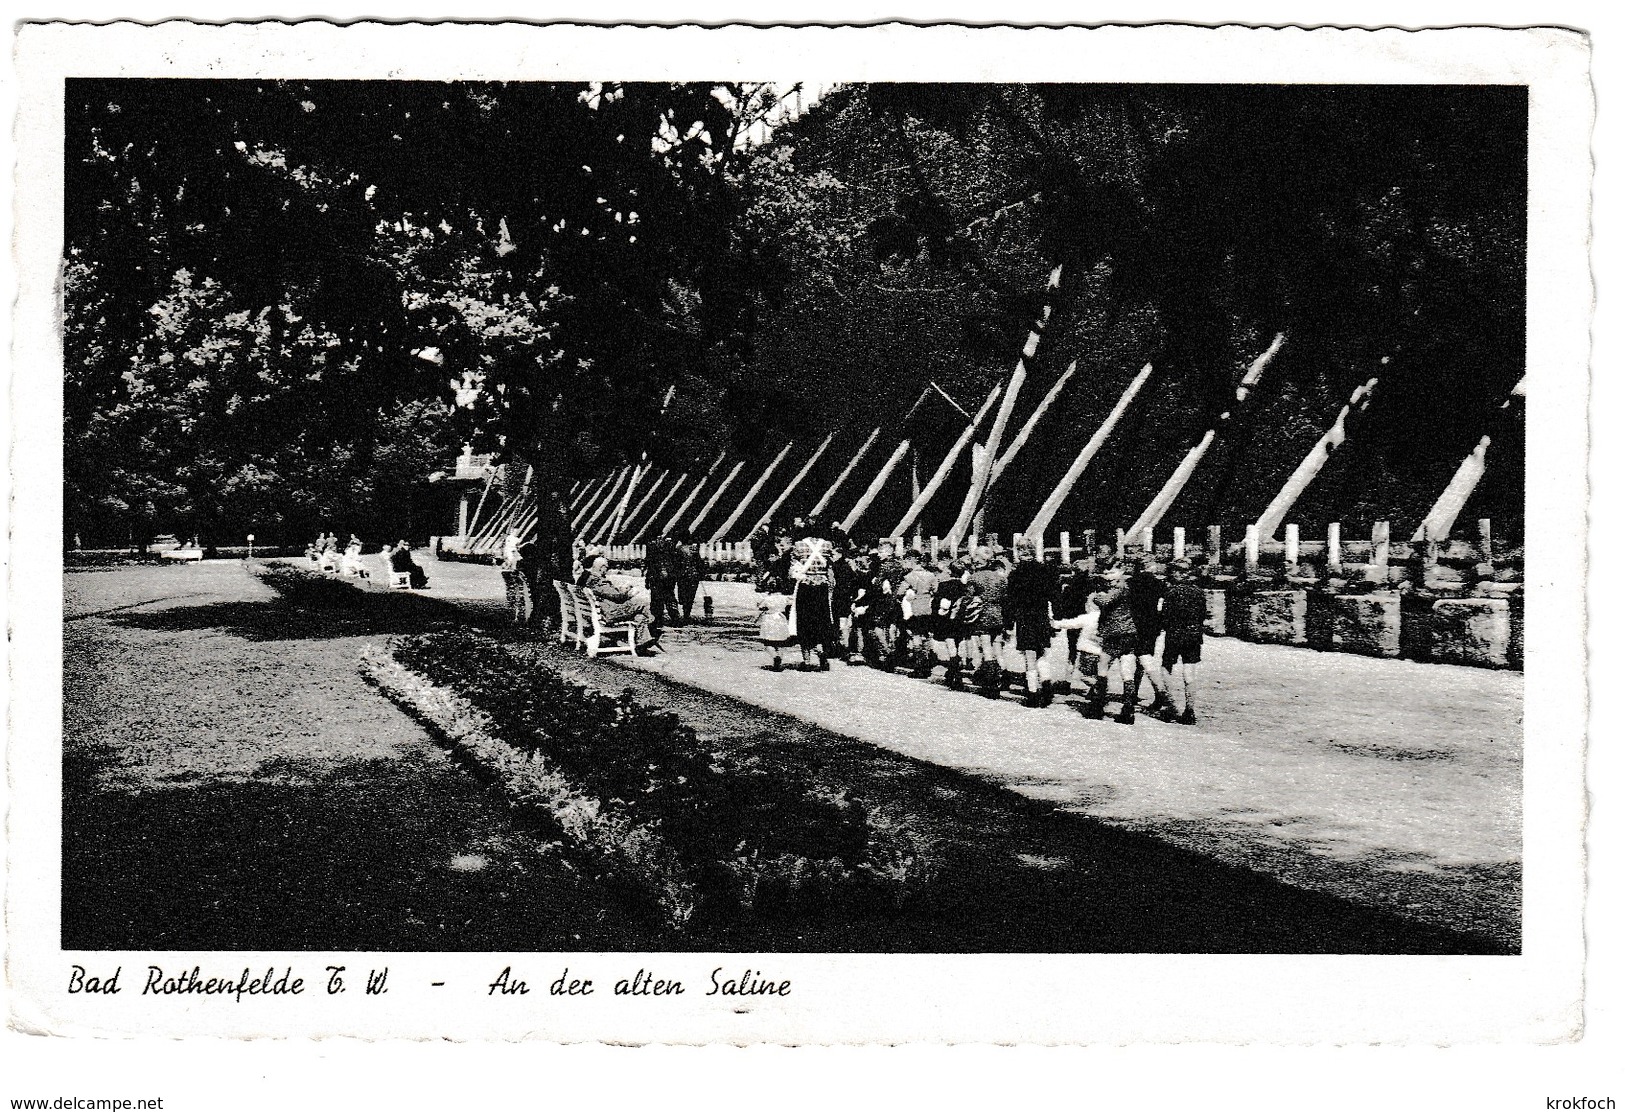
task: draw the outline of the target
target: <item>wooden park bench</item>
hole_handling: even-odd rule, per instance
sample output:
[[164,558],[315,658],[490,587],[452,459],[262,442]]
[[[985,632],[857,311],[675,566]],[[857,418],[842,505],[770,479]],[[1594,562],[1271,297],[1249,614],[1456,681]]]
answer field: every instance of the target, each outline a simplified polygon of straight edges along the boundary
[[385,581],[387,581],[391,589],[400,589],[407,590],[411,589],[411,576],[409,572],[398,572],[394,570],[388,550],[379,554],[379,560],[383,570]]
[[554,579],[554,588],[559,597],[561,614],[560,642],[580,645],[590,657],[615,653],[633,653],[637,649],[638,623],[609,624],[604,621],[599,600],[588,589]]

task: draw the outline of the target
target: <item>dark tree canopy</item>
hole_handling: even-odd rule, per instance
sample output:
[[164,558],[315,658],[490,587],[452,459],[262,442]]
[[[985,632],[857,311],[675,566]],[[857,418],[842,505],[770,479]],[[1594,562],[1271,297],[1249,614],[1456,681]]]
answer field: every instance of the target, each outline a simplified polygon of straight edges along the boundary
[[[1064,279],[1016,421],[1074,359],[1080,370],[990,504],[989,528],[1019,529],[1143,362],[1157,375],[1061,514],[1071,524],[1123,525],[1141,510],[1190,442],[1233,404],[1236,377],[1281,332],[1288,342],[1175,508],[1181,521],[1235,523],[1255,517],[1360,381],[1380,375],[1376,404],[1301,503],[1301,520],[1417,520],[1482,433],[1497,436],[1494,471],[1469,508],[1517,529],[1522,519],[1521,430],[1498,406],[1523,373],[1526,94],[1517,87],[841,85],[759,146],[740,138],[775,105],[771,87],[741,85],[73,80],[67,85],[65,406],[67,529],[118,540],[147,531],[305,535],[325,526],[395,532],[403,504],[466,441],[534,466],[547,492],[647,455],[663,468],[708,463],[724,443],[766,462],[792,436],[808,451],[831,429],[844,430],[802,489],[814,498],[876,423],[901,437],[903,412],[933,379],[969,410],[1009,374],[1059,263]],[[946,405],[908,426],[929,469],[958,430]],[[875,528],[908,503],[901,479],[877,503]],[[943,496],[921,525],[943,530],[956,496]]]

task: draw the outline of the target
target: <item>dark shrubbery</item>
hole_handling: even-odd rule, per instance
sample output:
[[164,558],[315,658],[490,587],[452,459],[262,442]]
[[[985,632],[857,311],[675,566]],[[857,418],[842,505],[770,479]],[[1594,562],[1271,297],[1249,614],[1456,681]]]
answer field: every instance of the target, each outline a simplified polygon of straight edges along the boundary
[[617,697],[591,691],[544,667],[514,658],[496,639],[459,630],[398,641],[393,654],[401,665],[470,702],[490,718],[499,737],[521,751],[538,753],[611,809],[651,824],[693,875],[702,914],[792,904],[804,911],[877,883],[892,888],[906,880],[895,874],[892,830],[872,825],[867,810],[842,796],[824,792],[798,774],[782,769],[767,770],[710,748],[674,715],[641,707],[628,694]]

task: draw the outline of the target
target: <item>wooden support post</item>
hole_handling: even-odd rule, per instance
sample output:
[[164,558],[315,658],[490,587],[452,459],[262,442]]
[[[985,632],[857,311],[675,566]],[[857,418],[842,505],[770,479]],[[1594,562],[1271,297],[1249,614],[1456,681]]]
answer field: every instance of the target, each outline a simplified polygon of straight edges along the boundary
[[1494,557],[1493,548],[1492,525],[1491,518],[1478,519],[1478,545],[1483,563],[1493,569]]
[[1326,549],[1325,556],[1326,568],[1329,574],[1335,574],[1341,571],[1342,567],[1341,540],[1341,529],[1339,521],[1327,524],[1326,537]]
[[732,512],[717,529],[713,539],[721,540],[738,521],[747,507],[754,500],[768,480],[794,446],[793,441],[786,444],[761,475],[749,489]]
[[1127,547],[1126,542],[1126,531],[1119,527],[1116,531],[1116,557],[1120,560],[1125,557]]
[[633,537],[634,541],[641,541],[653,525],[660,520],[660,516],[677,492],[684,487],[689,477],[686,472],[678,476],[676,482],[669,487],[666,493],[644,521]]
[[1259,552],[1259,531],[1256,524],[1249,524],[1246,528],[1244,539],[1244,566],[1246,574],[1250,576],[1254,575],[1258,572]]
[[771,521],[773,515],[797,488],[819,458],[829,446],[834,437],[834,433],[830,433],[796,474],[784,490],[768,507],[755,523],[746,532],[747,537],[753,535],[760,529]]
[[1355,390],[1328,430],[1309,451],[1272,501],[1256,521],[1263,539],[1272,538],[1304,491],[1316,477],[1332,454],[1344,444],[1348,437],[1348,427],[1354,417],[1368,408],[1378,379],[1372,378]]
[[1218,525],[1209,525],[1207,529],[1207,566],[1216,568],[1221,565],[1223,559],[1222,538],[1222,528]]
[[1082,531],[1082,549],[1086,557],[1093,560],[1096,555],[1096,530],[1091,528]]
[[1252,363],[1238,385],[1235,395],[1236,402],[1232,409],[1225,411],[1215,423],[1187,453],[1170,477],[1132,527],[1131,533],[1158,524],[1172,506],[1194,471],[1218,436],[1219,429],[1246,406],[1249,398],[1265,367],[1279,351],[1285,340],[1285,333],[1278,333],[1267,350]]
[[881,431],[880,427],[876,427],[809,512],[811,516],[821,515],[838,489],[875,443]]
[[[1447,541],[1457,517],[1485,472],[1487,452],[1491,443],[1490,435],[1481,437],[1473,451],[1465,458],[1452,479],[1422,522],[1437,540]],[[1525,397],[1525,379],[1521,379],[1499,409],[1505,410]],[[1413,539],[1420,539],[1423,531],[1419,528]]]
[[933,565],[939,562],[940,556],[940,538],[936,535],[932,535],[929,539],[929,547],[930,559]]
[[[661,472],[632,509],[627,512],[621,523],[622,529],[629,532],[633,524],[671,473],[668,469]],[[628,543],[636,543],[637,537],[628,537]]]
[[1185,558],[1186,532],[1184,527],[1177,526],[1173,528],[1172,557],[1176,560]]
[[1430,527],[1424,524],[1422,532],[1423,536],[1421,541],[1420,580],[1417,584],[1418,588],[1424,586],[1428,579],[1432,577],[1437,565],[1439,541],[1432,531]]
[[1287,573],[1291,575],[1299,562],[1299,526],[1293,522],[1284,526],[1285,533],[1284,546],[1284,562]]
[[1045,327],[1052,313],[1052,303],[1060,284],[1062,267],[1058,265],[1051,272],[1046,300],[1040,317],[1031,331],[1006,388],[986,441],[984,464],[973,477],[960,511],[950,532],[953,536],[965,532],[967,528],[980,528],[972,524],[975,516],[981,509],[999,454],[1004,432],[1027,374],[1026,362],[1034,357]]
[[[1148,363],[1139,372],[1119,398],[1116,404],[1074,460],[1065,474],[1035,515],[1028,528],[1042,532],[1046,530],[1094,456],[1111,433],[1128,406],[1152,373],[1152,365]],[[1094,552],[1090,545],[1090,556]]]
[[891,456],[853,508],[840,523],[840,528],[849,534],[869,507],[909,449],[910,441],[905,438]]
[[1372,548],[1370,577],[1378,582],[1388,582],[1390,551],[1390,524],[1387,520],[1373,523],[1371,538]]
[[621,468],[613,475],[600,494],[588,506],[584,507],[574,527],[575,531],[583,536],[596,527],[602,514],[612,505],[619,492],[621,486],[631,475],[633,468],[629,465]]
[[992,489],[1011,462],[1028,440],[1037,425],[1076,370],[1075,359],[1052,386],[1005,451],[992,466],[987,489]]
[[466,538],[468,534],[468,525],[470,505],[470,495],[465,493],[459,497],[458,524],[458,538]]
[[902,534],[914,523],[941,487],[972,438],[980,424],[1000,394],[1002,387],[995,386],[977,412],[948,451],[929,481],[923,489],[918,486],[916,473],[916,488],[910,507],[899,522],[896,531]]
[[604,538],[606,542],[613,541],[618,534],[630,500],[638,486],[650,469],[650,465],[644,461],[635,468],[627,487],[615,503],[615,509],[606,523]]
[[1153,528],[1148,526],[1142,532],[1140,538],[1141,547],[1143,548],[1149,558],[1154,556],[1154,532]]
[[660,532],[664,534],[670,534],[677,529],[680,521],[706,484],[726,458],[726,451],[723,451],[691,490]]
[[605,475],[591,480],[578,492],[573,496],[569,505],[569,511],[572,517],[576,515],[600,494],[605,486],[611,479],[612,475]]
[[[715,490],[699,512],[691,522],[689,528],[690,532],[697,535],[701,524],[742,469],[744,461],[740,460],[721,481]],[[720,539],[713,537],[713,541]]]
[[1068,565],[1072,564],[1072,552],[1069,531],[1061,531],[1059,535],[1060,559],[1063,564]]
[[599,503],[597,508],[588,516],[578,531],[584,538],[595,536],[601,523],[607,521],[606,513],[613,507],[623,485],[632,475],[636,469],[631,466],[626,466],[608,492],[608,496]]

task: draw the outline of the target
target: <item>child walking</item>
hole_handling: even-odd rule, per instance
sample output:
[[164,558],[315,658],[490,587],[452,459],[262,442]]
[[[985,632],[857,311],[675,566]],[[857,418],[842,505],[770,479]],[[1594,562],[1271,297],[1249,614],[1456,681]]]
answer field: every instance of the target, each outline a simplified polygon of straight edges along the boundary
[[783,672],[782,655],[790,641],[789,611],[793,601],[782,582],[771,577],[763,577],[758,584],[759,638],[771,658],[771,671]]
[[1161,665],[1167,676],[1167,688],[1170,696],[1177,691],[1182,697],[1183,709],[1176,718],[1172,717],[1173,705],[1170,698],[1167,705],[1169,717],[1181,724],[1192,725],[1196,723],[1194,692],[1198,666],[1201,660],[1206,612],[1206,593],[1195,583],[1191,560],[1182,559],[1174,562],[1170,569],[1172,581],[1163,603],[1163,617],[1165,636]]

